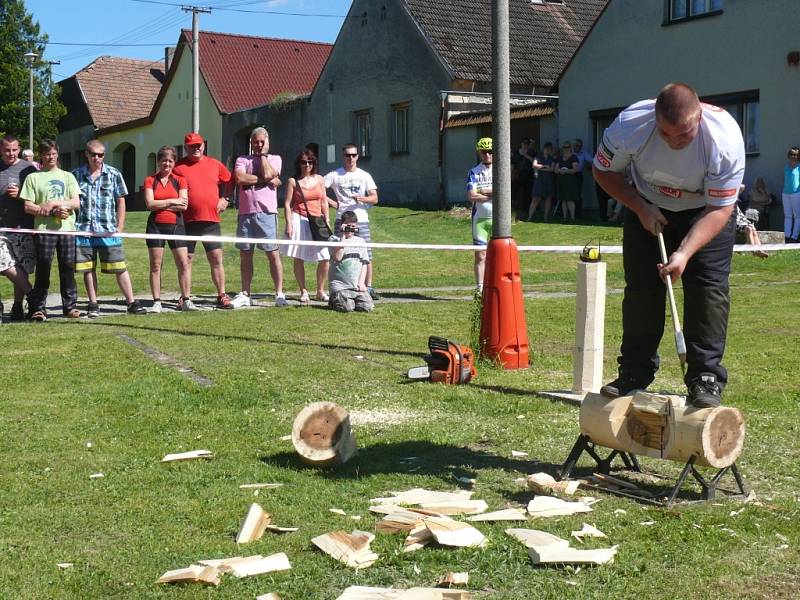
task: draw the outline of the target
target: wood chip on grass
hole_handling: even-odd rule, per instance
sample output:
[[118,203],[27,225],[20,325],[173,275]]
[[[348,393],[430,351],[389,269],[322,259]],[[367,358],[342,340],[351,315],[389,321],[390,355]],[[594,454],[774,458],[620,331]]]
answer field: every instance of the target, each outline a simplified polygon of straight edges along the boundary
[[472,600],[473,596],[470,591],[432,588],[418,588],[402,589],[394,587],[386,588],[359,586],[350,586],[336,600]]
[[617,546],[591,550],[584,550],[572,548],[569,541],[544,531],[525,529],[507,529],[505,533],[522,542],[527,548],[533,565],[545,564],[570,565],[600,565],[612,562],[617,551]]
[[358,569],[369,567],[378,559],[379,555],[371,551],[369,546],[375,536],[371,533],[355,530],[351,534],[341,531],[334,531],[313,538],[311,542],[322,551],[337,560],[351,567]]
[[552,496],[537,496],[527,505],[527,511],[532,517],[541,518],[570,515],[580,513],[591,512],[592,508],[584,502],[568,502]]
[[161,461],[162,463],[200,459],[208,459],[213,458],[213,453],[208,450],[196,450],[180,453],[167,454]]

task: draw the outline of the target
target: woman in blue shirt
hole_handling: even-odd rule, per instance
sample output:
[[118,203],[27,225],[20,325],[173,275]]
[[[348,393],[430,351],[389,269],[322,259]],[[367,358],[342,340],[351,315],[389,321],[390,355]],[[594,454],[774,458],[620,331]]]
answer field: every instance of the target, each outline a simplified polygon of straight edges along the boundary
[[784,168],[784,182],[782,199],[783,201],[784,223],[784,229],[785,237],[787,242],[797,242],[800,237],[800,148],[796,147],[792,147],[788,153],[788,163]]

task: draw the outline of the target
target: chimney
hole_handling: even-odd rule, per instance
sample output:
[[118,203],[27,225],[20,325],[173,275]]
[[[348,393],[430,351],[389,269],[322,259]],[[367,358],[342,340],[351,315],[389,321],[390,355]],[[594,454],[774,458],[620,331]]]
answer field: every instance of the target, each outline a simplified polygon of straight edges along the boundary
[[167,74],[171,65],[175,51],[175,47],[165,47],[164,52],[164,71],[165,75]]

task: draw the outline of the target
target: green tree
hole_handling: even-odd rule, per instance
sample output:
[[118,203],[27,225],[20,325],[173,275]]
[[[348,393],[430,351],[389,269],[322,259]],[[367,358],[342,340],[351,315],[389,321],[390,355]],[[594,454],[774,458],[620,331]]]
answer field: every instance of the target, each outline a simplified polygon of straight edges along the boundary
[[29,145],[28,135],[29,91],[29,70],[23,55],[27,52],[33,52],[39,56],[34,64],[34,138],[36,142],[45,137],[55,137],[57,133],[57,122],[67,112],[59,97],[60,93],[58,86],[52,84],[51,66],[42,60],[47,40],[47,34],[40,34],[39,24],[32,19],[22,0],[0,0],[0,135],[13,134],[20,138],[24,147]]

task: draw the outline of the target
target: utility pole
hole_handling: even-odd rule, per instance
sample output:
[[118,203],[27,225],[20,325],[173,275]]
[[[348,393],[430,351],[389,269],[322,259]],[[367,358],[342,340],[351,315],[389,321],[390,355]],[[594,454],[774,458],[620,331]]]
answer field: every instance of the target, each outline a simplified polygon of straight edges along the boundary
[[29,145],[31,149],[34,149],[33,131],[34,127],[34,82],[33,67],[38,55],[32,51],[24,54],[24,58],[28,66],[30,75],[29,76]]
[[199,13],[211,14],[211,7],[185,6],[181,6],[183,12],[192,12],[192,28],[193,86],[192,109],[192,131],[196,133],[199,132],[199,58],[200,53],[199,44]]
[[526,369],[529,364],[528,342],[518,249],[511,235],[510,134],[509,0],[492,0],[492,45],[493,103],[492,114],[493,128],[492,194],[493,214],[492,237],[487,249],[482,301],[480,339],[482,355],[501,364],[504,369]]
[[509,0],[492,0],[492,45],[493,101],[492,114],[494,151],[492,164],[493,172],[492,186],[493,196],[493,238],[510,238],[511,231],[510,140],[510,82],[509,35]]
[[42,61],[49,65],[48,74],[48,85],[51,89],[53,84],[52,71],[52,66],[61,64],[61,61],[57,60]]

